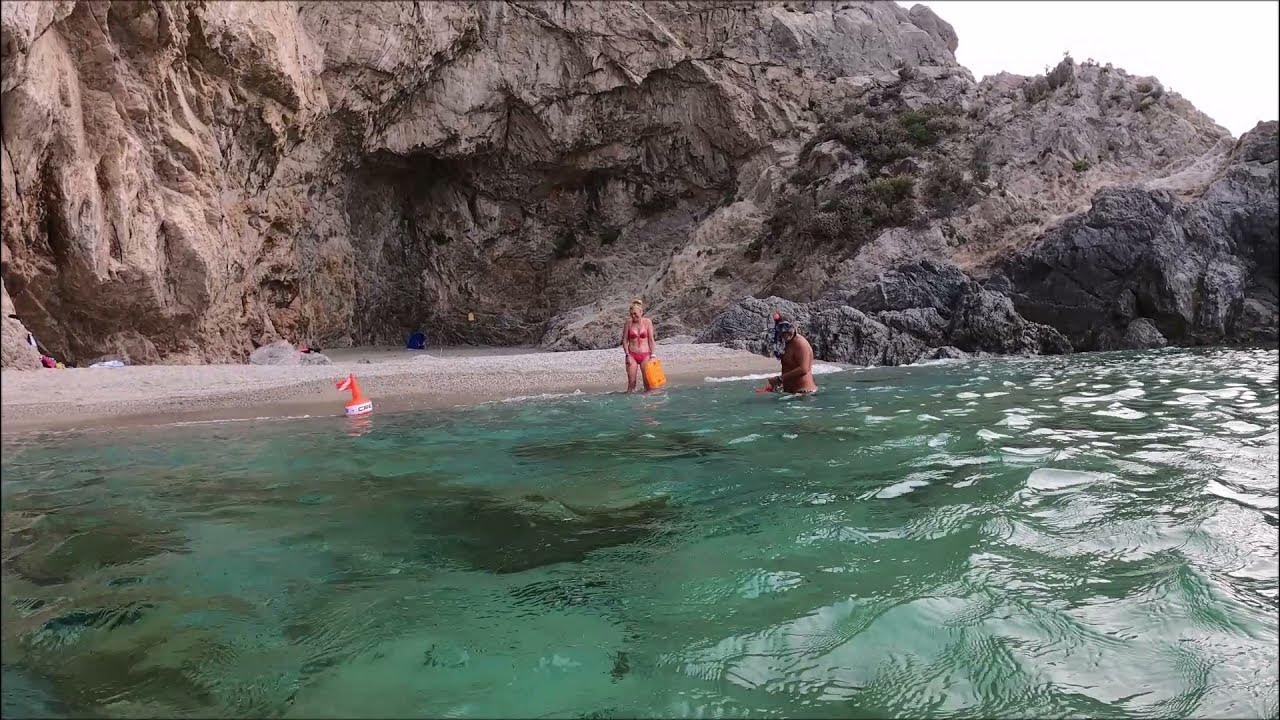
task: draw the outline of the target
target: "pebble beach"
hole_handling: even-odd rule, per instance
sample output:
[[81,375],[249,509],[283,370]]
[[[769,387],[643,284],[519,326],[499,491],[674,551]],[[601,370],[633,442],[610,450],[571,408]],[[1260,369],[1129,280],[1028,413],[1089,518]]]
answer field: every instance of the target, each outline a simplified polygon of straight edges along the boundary
[[[161,425],[175,422],[297,416],[341,415],[347,395],[334,389],[335,382],[353,372],[378,412],[458,407],[490,401],[577,392],[625,391],[626,380],[622,352],[617,349],[549,353],[529,350],[467,348],[420,351],[357,348],[332,351],[330,365],[308,366],[198,365],[16,371],[0,372],[0,410],[5,432],[112,428],[124,425]],[[664,345],[659,352],[671,388],[703,382],[708,377],[736,376],[777,371],[777,361],[711,344]]]

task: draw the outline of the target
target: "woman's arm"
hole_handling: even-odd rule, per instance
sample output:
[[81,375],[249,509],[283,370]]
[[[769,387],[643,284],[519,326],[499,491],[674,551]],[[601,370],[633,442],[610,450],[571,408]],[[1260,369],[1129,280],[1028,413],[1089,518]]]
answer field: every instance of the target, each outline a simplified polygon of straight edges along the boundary
[[646,319],[648,326],[648,346],[650,355],[656,354],[656,332],[653,325],[652,320]]

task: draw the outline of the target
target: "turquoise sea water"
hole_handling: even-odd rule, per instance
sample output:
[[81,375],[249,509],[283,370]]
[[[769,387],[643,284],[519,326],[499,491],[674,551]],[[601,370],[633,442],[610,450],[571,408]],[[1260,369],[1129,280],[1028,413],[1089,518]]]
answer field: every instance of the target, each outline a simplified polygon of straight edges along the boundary
[[358,426],[342,418],[190,425],[153,430],[5,437],[3,460],[3,698],[5,715],[344,717],[780,717],[1277,716],[1277,352],[1253,350],[1168,351],[841,372],[823,377],[818,397],[788,400],[752,394],[753,382],[722,383],[650,396],[582,396],[439,413],[380,415]]

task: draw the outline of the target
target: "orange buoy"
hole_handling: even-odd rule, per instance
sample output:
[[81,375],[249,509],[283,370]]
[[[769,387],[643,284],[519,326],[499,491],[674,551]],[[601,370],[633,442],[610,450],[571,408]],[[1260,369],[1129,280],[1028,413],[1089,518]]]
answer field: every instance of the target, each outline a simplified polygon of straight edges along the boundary
[[351,401],[345,405],[345,414],[349,417],[361,416],[371,413],[373,409],[373,402],[365,397],[359,386],[354,374],[349,374],[348,377],[336,382],[336,388],[340,391],[349,391],[351,395]]
[[657,389],[663,387],[667,381],[661,362],[658,358],[654,357],[645,361],[641,366],[641,370],[648,389]]

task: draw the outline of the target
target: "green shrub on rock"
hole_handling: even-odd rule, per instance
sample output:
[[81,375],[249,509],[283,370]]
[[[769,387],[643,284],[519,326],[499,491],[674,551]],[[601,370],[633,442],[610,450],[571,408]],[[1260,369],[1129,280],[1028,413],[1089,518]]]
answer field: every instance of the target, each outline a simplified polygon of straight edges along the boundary
[[949,165],[937,164],[927,174],[923,190],[926,204],[940,216],[947,216],[959,209],[971,204],[974,193],[974,185],[963,172]]

